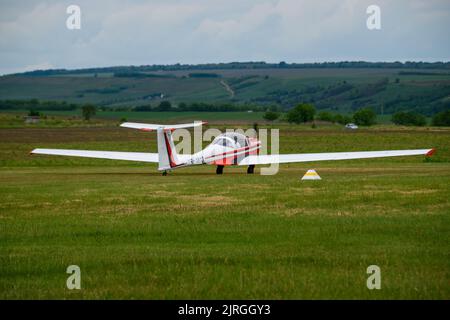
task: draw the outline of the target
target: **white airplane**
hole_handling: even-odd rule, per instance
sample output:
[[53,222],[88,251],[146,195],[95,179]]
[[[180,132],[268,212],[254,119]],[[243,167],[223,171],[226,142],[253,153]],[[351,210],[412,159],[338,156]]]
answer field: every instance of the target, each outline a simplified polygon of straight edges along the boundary
[[216,137],[211,144],[201,151],[194,154],[177,154],[172,137],[172,132],[177,129],[201,126],[205,122],[198,122],[186,124],[170,125],[149,124],[126,122],[120,126],[147,131],[157,131],[157,139],[158,153],[77,150],[59,149],[34,149],[30,154],[38,154],[68,156],[135,161],[154,163],[158,163],[158,170],[163,171],[163,175],[167,175],[167,171],[189,166],[207,164],[217,166],[216,173],[222,175],[224,166],[235,165],[248,166],[247,173],[252,174],[256,165],[265,165],[275,163],[285,163],[308,162],[388,157],[402,156],[423,155],[431,156],[435,151],[434,149],[397,150],[352,152],[318,153],[258,155],[261,144],[259,140],[237,133],[225,133]]

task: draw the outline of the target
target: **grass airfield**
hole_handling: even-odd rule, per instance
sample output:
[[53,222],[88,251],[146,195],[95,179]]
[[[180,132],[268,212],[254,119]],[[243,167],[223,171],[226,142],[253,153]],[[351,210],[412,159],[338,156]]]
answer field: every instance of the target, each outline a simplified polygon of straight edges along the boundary
[[[153,165],[114,161],[27,155],[35,147],[92,149],[156,152],[155,135],[109,126],[91,128],[1,128],[0,136],[0,298],[5,299],[214,299],[450,299],[450,251],[450,129],[375,127],[357,132],[346,132],[339,128],[313,129],[301,126],[280,126],[280,152],[323,152],[437,147],[438,152],[430,161],[421,156],[399,158],[326,162],[310,164],[281,165],[276,176],[247,175],[245,167],[226,167],[223,176],[215,176],[215,167],[205,166],[181,169],[163,178]],[[65,269],[73,263],[81,267],[81,290],[67,290]],[[373,263],[381,268],[382,290],[368,290],[366,268]],[[301,176],[310,168],[316,169],[323,181],[300,181]]]

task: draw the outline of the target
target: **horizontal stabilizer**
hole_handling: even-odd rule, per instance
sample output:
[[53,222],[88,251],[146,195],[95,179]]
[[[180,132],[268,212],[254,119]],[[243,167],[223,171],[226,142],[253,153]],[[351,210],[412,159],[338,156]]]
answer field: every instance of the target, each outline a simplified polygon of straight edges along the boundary
[[162,127],[164,129],[170,130],[174,130],[184,128],[188,128],[197,127],[206,124],[206,122],[203,122],[199,121],[197,122],[185,124],[168,125],[156,124],[149,124],[141,123],[127,122],[123,123],[119,126],[123,127],[142,130],[145,131],[152,131],[157,130],[157,129]]

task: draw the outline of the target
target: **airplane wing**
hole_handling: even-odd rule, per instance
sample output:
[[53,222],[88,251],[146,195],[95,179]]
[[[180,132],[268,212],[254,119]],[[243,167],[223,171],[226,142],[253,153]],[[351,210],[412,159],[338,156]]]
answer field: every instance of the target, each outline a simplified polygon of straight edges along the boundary
[[278,163],[310,162],[320,161],[339,160],[359,159],[402,156],[423,155],[431,156],[435,151],[435,149],[418,149],[414,150],[401,150],[379,151],[351,152],[320,153],[289,154],[271,155],[252,155],[248,156],[239,162],[238,165],[256,165]]
[[123,160],[136,161],[143,162],[158,163],[158,153],[150,153],[128,152],[102,151],[79,150],[57,149],[35,149],[29,153],[34,154],[56,155],[65,156],[71,156],[78,157],[97,158],[104,159]]
[[142,130],[145,131],[152,131],[156,130],[161,127],[165,129],[175,130],[176,129],[186,128],[197,127],[205,124],[208,122],[199,122],[201,121],[197,122],[185,124],[170,125],[152,124],[139,123],[127,122],[123,123],[119,126],[123,127]]

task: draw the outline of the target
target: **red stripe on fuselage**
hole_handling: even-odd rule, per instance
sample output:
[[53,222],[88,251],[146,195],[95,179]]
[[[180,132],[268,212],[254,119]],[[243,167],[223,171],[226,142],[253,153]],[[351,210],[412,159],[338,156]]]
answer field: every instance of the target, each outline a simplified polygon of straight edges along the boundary
[[[234,150],[224,153],[212,156],[211,156],[205,159],[208,164],[219,165],[237,165],[238,160],[238,156],[244,158],[250,155],[255,155],[259,153],[259,146],[255,145],[251,147],[246,149],[247,150],[241,150],[246,148],[242,148],[238,154],[238,152]],[[214,159],[216,160],[211,160]]]
[[169,163],[171,167],[176,167],[177,165],[173,159],[173,155],[172,150],[165,131],[164,130],[164,135],[166,146],[167,151],[168,153],[169,159]]
[[206,160],[217,157],[222,156],[226,156],[228,154],[235,153],[243,151],[248,150],[251,148],[257,147],[261,144],[259,143],[257,143],[256,145],[249,146],[236,149],[219,154],[217,154],[210,156],[205,159]]

